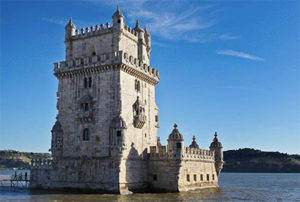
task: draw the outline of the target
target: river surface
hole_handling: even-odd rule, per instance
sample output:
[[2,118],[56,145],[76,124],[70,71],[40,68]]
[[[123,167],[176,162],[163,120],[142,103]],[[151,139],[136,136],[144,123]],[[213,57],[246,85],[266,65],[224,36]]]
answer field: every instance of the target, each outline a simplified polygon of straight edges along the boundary
[[[180,193],[158,194],[142,194],[118,195],[106,194],[108,195],[98,194],[82,194],[46,191],[30,191],[27,189],[22,188],[0,187],[0,201],[246,201],[300,201],[300,174],[282,174],[260,173],[221,173],[219,180],[220,189],[207,189]],[[15,173],[11,170],[0,170],[0,178]],[[24,173],[29,171],[17,171],[17,173],[23,172]]]

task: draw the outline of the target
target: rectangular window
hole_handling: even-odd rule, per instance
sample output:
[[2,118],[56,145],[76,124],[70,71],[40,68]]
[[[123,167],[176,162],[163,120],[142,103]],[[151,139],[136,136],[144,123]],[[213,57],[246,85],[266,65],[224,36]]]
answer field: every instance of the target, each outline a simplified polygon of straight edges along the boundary
[[157,181],[157,175],[155,173],[153,176],[153,180],[156,181]]
[[213,173],[212,178],[213,182],[215,179],[215,175]]
[[209,174],[207,174],[207,181],[209,181]]
[[84,78],[84,88],[88,88],[88,82],[87,78]]
[[188,183],[190,180],[190,175],[188,173],[187,178]]
[[117,137],[121,137],[121,131],[117,131]]
[[197,176],[198,175],[194,174],[194,181],[197,181]]
[[158,122],[158,115],[155,115],[155,122]]
[[92,79],[93,78],[89,77],[89,88],[93,87],[92,86]]
[[84,105],[84,111],[89,111],[89,105],[90,104],[86,103]]
[[87,128],[86,127],[83,131],[83,141],[89,141],[90,135],[89,129]]
[[203,174],[200,175],[200,180],[203,181]]

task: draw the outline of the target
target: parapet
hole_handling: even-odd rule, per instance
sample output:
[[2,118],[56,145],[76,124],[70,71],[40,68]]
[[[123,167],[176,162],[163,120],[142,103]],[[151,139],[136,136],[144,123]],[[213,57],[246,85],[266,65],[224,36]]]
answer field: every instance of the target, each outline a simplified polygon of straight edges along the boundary
[[110,27],[110,23],[107,22],[104,27],[104,24],[94,26],[78,29],[76,29],[75,33],[76,34],[71,37],[71,40],[75,40],[84,38],[88,37],[93,36],[104,34],[112,32],[112,27]]
[[149,78],[152,83],[157,84],[159,81],[159,71],[137,59],[127,53],[122,51],[117,51],[119,52],[114,52],[97,55],[89,57],[77,58],[66,61],[62,61],[58,64],[59,63],[54,63],[54,74],[58,77],[66,75],[70,76],[77,72],[84,71],[84,70],[91,71],[96,68],[97,72],[101,71],[107,71],[109,68],[109,66],[117,65],[121,65],[122,69],[130,73],[136,73],[141,76],[143,75]]
[[[95,36],[104,35],[102,34],[112,33],[114,29],[112,28],[114,27],[110,27],[110,23],[108,21],[105,25],[103,24],[100,25],[98,24],[94,26],[83,28],[77,29],[75,30],[75,34],[69,39],[74,40],[76,40],[90,37]],[[124,34],[129,34],[128,36],[136,41],[138,41],[138,31],[137,31],[134,29],[125,24],[124,24],[122,30]]]
[[[200,160],[205,161],[214,162],[215,158],[214,153],[213,151],[195,148],[184,147],[184,151],[182,154],[181,159],[184,160]],[[157,147],[155,146],[151,146],[150,149],[150,153],[149,155],[151,160],[159,160],[174,159],[172,158],[177,159],[179,158],[175,155],[177,154],[170,154],[166,152],[166,146]]]
[[185,147],[185,151],[183,155],[183,159],[194,160],[198,159],[203,160],[210,161],[214,161],[215,159],[214,155],[215,155],[213,151],[201,149],[195,148]]

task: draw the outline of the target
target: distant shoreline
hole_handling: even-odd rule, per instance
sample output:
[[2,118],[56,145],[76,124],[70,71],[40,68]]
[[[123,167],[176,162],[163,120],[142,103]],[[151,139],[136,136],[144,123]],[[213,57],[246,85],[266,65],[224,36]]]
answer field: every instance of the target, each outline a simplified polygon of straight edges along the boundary
[[[224,151],[224,160],[225,162],[223,168],[222,173],[300,173],[300,155],[295,154],[291,155],[283,153],[277,152],[267,152],[253,149],[245,148],[244,149],[232,150]],[[0,150],[0,170],[11,169],[11,170],[15,169],[22,170],[30,169],[30,163],[32,159],[42,159],[51,158],[51,154],[47,153],[20,152],[13,150]]]

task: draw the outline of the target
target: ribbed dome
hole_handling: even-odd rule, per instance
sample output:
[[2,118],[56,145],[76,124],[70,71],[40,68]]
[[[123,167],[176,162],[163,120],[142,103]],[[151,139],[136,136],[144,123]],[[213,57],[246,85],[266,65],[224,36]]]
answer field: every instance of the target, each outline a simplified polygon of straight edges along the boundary
[[215,132],[215,135],[213,136],[215,136],[212,143],[211,142],[210,148],[214,148],[219,147],[219,148],[223,146],[222,145],[218,140],[217,136],[217,132]]
[[197,144],[195,136],[193,136],[193,140],[190,146],[188,147],[193,148],[198,148],[199,150],[199,145]]
[[112,121],[111,124],[111,128],[126,128],[126,123],[123,118],[119,115],[120,116],[115,117]]
[[184,140],[182,133],[181,135],[178,129],[177,128],[177,124],[174,124],[174,128],[172,132],[169,136],[168,139],[171,140]]

